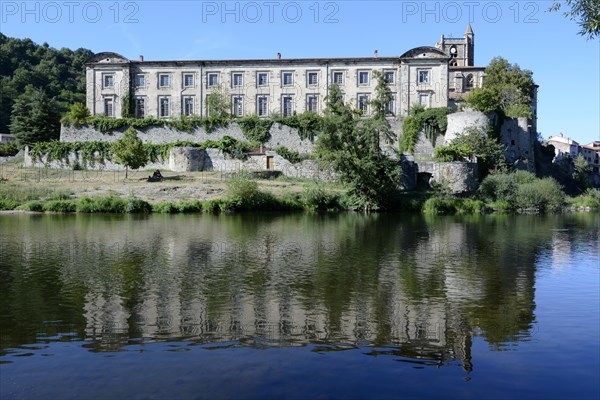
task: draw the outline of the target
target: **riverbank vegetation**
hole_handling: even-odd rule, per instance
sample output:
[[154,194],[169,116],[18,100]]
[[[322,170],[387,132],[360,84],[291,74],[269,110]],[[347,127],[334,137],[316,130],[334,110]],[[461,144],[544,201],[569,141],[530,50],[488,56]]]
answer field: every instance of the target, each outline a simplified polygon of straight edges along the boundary
[[[136,197],[134,191],[128,195],[120,195],[115,192],[103,195],[88,195],[44,185],[19,185],[5,180],[0,183],[0,210],[17,210],[38,212],[97,213],[229,213],[255,211],[326,211],[357,210],[355,200],[345,188],[333,183],[318,183],[300,180],[291,184],[284,190],[274,190],[269,181],[248,179],[243,173],[226,179],[225,190],[215,197],[201,200],[193,199],[149,201]],[[414,212],[434,215],[539,212],[560,212],[564,210],[587,209],[600,209],[600,189],[589,189],[582,195],[575,197],[566,197],[552,178],[536,178],[532,173],[521,172],[489,175],[483,182],[477,193],[472,198],[451,197],[435,191],[398,192],[388,203],[387,212]],[[281,182],[287,182],[290,178],[282,178]]]

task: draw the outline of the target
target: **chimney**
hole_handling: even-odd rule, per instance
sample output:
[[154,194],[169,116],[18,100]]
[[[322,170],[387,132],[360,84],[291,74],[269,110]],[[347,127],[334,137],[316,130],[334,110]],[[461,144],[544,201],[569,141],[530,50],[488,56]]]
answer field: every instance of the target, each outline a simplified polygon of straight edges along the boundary
[[378,50],[375,50],[374,53],[374,57],[377,58],[378,58]]
[[139,56],[139,61],[142,62],[144,62],[144,56],[142,55]]
[[277,55],[277,59],[280,60],[281,60],[281,53],[278,52]]

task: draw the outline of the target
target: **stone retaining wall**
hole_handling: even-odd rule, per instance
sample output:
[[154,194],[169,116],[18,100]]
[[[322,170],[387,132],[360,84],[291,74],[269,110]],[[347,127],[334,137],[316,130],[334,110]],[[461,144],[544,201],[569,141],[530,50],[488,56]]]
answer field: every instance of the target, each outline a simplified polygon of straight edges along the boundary
[[[210,140],[218,141],[227,135],[241,141],[248,141],[237,123],[231,122],[227,127],[219,128],[212,132],[207,133],[204,128],[200,127],[189,133],[162,126],[154,126],[143,129],[137,130],[138,137],[145,143],[171,143],[181,141],[188,141],[200,143]],[[274,122],[270,130],[270,138],[265,143],[265,147],[273,149],[280,146],[295,150],[302,154],[314,152],[314,143],[309,138],[301,139],[296,129]],[[96,141],[113,142],[122,138],[125,129],[103,133],[89,125],[77,127],[65,126],[61,127],[60,141],[65,142]]]

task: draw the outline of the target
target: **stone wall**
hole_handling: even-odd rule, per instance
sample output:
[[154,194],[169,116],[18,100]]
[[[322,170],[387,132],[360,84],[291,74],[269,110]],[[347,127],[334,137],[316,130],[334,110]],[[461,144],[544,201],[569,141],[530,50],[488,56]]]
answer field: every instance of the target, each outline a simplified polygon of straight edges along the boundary
[[[208,171],[214,171],[226,173],[237,173],[245,171],[267,171],[267,157],[272,157],[272,166],[273,170],[281,171],[282,175],[297,178],[315,179],[325,181],[330,181],[338,178],[331,170],[321,167],[316,160],[306,160],[299,163],[293,164],[273,151],[267,151],[263,154],[252,155],[243,160],[237,159],[217,149],[202,149],[191,147],[172,148],[168,159],[161,163],[149,163],[142,169],[147,170],[161,169],[177,172]],[[29,167],[59,169],[71,169],[77,165],[88,170],[124,170],[123,166],[108,160],[86,164],[81,157],[71,153],[67,159],[47,161],[47,157],[43,156],[33,159],[27,147],[24,156],[24,166]]]
[[[208,134],[205,129],[200,127],[189,133],[162,126],[155,126],[137,130],[138,136],[144,143],[169,143],[181,141],[202,142],[209,140],[218,141],[227,135],[241,141],[248,141],[237,123],[231,122],[227,127],[219,128]],[[275,122],[271,127],[269,140],[265,142],[265,147],[273,149],[280,146],[295,150],[302,154],[311,153],[314,149],[314,143],[309,139],[301,139],[296,129]],[[99,141],[113,142],[123,137],[124,129],[103,133],[90,126],[73,127],[69,126],[61,126],[60,142]]]
[[485,132],[489,123],[489,118],[484,113],[477,111],[464,111],[460,112],[454,113],[448,115],[448,123],[444,141],[439,144],[450,145],[454,139],[468,129],[473,128]]
[[473,193],[478,187],[478,168],[477,163],[467,162],[423,162],[418,165],[418,172],[431,175],[430,185],[434,186],[438,185],[449,191],[452,195],[463,195]]
[[507,161],[516,168],[526,170],[535,173],[535,154],[534,147],[537,139],[537,135],[533,130],[528,118],[522,117],[520,118],[511,118],[504,121],[501,128],[501,141],[505,148],[505,156]]

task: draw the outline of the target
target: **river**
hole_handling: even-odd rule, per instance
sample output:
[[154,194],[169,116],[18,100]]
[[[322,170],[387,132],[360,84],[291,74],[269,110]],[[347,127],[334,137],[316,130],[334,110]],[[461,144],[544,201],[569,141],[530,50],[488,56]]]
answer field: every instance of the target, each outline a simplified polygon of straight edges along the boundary
[[419,215],[342,213],[325,215],[305,213],[278,214],[256,213],[241,215],[0,215],[0,399],[139,399],[226,398],[242,399],[391,398],[561,398],[600,398],[600,269],[599,265],[600,213],[582,213],[542,216],[508,216],[428,217]]

